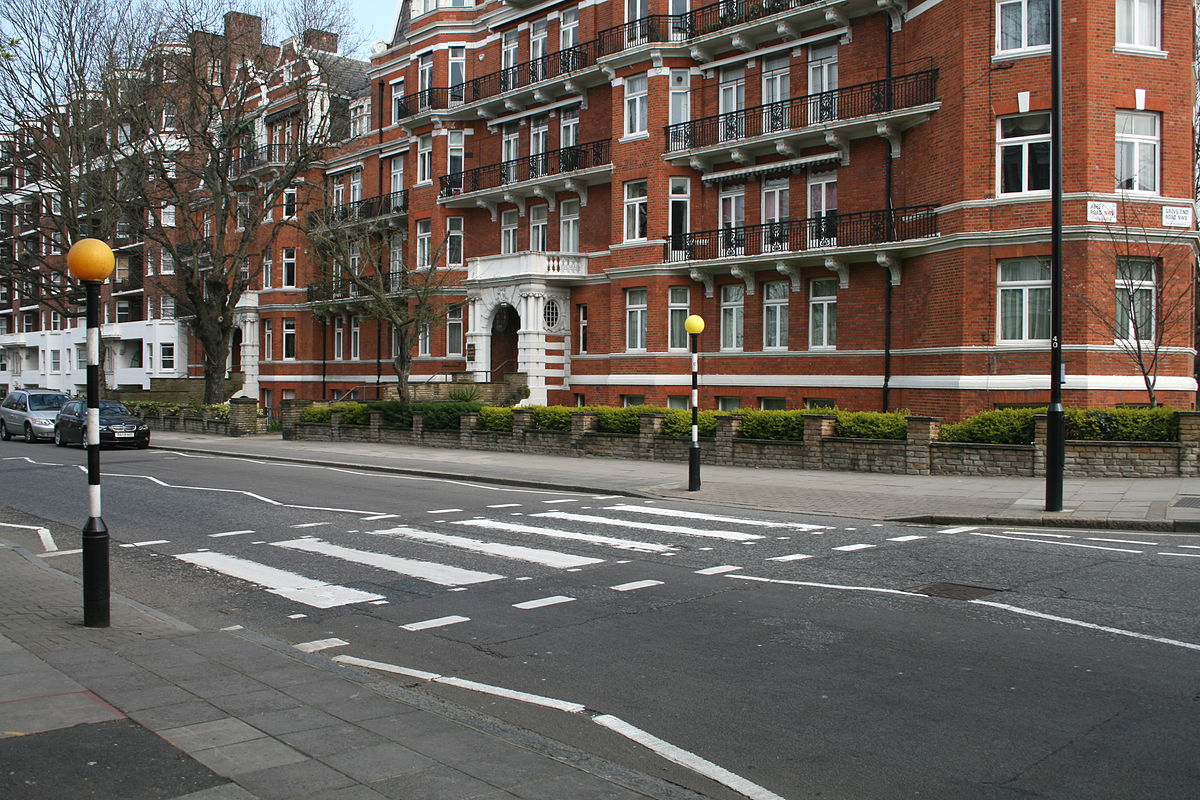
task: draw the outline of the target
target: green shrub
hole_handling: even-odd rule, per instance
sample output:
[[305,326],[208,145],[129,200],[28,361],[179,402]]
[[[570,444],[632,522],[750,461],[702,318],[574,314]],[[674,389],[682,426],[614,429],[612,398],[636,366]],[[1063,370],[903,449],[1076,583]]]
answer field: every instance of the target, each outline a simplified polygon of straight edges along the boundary
[[1144,408],[1066,409],[1067,438],[1081,440],[1131,441],[1179,441],[1179,428],[1177,410],[1169,407]]
[[803,441],[805,410],[778,411],[744,410],[742,418],[741,436],[745,438],[778,441]]
[[876,439],[905,439],[907,430],[906,411],[888,412],[860,412],[838,411],[833,434],[838,437]]
[[666,414],[673,410],[660,407],[639,405],[624,407],[609,407],[603,406],[589,407],[585,410],[597,412],[597,432],[637,435],[640,430],[640,416],[645,414],[658,413]]
[[368,412],[378,412],[381,416],[381,424],[386,427],[405,429],[412,429],[412,413],[410,408],[398,401],[392,400],[390,401],[372,401],[367,404]]
[[332,415],[336,411],[341,412],[343,425],[364,425],[369,424],[369,413],[365,404],[354,402],[345,402],[322,407],[312,406],[308,407],[301,413],[300,422],[307,423],[330,424]]
[[320,407],[316,406],[309,406],[302,411],[299,419],[300,423],[330,424],[332,409],[327,406]]
[[482,406],[479,412],[480,420],[484,429],[499,432],[511,432],[513,425],[513,409],[509,407]]
[[[671,437],[691,439],[691,410],[672,409],[667,411],[663,426],[663,434]],[[708,410],[698,412],[698,434],[702,437],[714,437],[716,433],[716,421],[720,412]]]
[[566,406],[533,406],[532,425],[534,429],[543,430],[562,431],[569,432],[571,428],[571,408]]
[[1001,444],[1032,444],[1034,437],[1034,414],[1045,413],[1046,409],[1024,408],[1013,408],[982,412],[960,422],[942,426],[939,433],[939,440],[951,442],[971,442]]
[[268,433],[277,433],[282,431],[282,420],[278,419],[272,419],[268,424],[266,429]]
[[453,402],[457,402],[461,403],[468,402],[474,402],[478,400],[479,391],[477,386],[473,384],[467,384],[454,387],[449,392],[449,399]]
[[424,424],[426,429],[435,430],[457,430],[460,426],[461,415],[465,413],[478,413],[482,406],[481,402],[425,402],[411,404],[412,412],[420,412],[424,414]]

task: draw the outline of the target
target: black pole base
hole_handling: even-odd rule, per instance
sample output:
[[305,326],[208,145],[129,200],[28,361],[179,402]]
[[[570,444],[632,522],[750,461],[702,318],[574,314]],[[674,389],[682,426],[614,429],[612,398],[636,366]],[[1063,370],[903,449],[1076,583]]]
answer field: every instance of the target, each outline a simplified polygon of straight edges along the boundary
[[1063,510],[1063,486],[1065,454],[1065,413],[1061,404],[1052,403],[1047,413],[1047,447],[1045,471],[1046,477],[1045,512],[1058,512]]
[[699,490],[701,486],[700,471],[700,448],[696,446],[689,447],[689,476],[688,491],[695,491]]
[[90,517],[83,528],[82,543],[82,577],[85,627],[105,628],[110,626],[110,594],[109,539],[108,531],[101,517]]

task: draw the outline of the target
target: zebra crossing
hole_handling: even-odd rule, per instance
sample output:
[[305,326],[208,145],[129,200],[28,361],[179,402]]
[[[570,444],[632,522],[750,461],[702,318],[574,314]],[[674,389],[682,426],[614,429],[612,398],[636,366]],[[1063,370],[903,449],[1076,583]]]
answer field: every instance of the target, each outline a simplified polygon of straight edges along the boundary
[[[362,603],[387,605],[386,587],[398,586],[398,592],[463,591],[469,587],[507,580],[531,580],[533,575],[585,569],[609,564],[630,564],[629,555],[666,558],[684,554],[709,560],[710,566],[691,570],[700,575],[719,575],[731,570],[760,566],[780,569],[833,551],[875,548],[876,543],[833,547],[834,542],[808,538],[836,532],[834,526],[776,519],[768,520],[704,513],[647,503],[618,502],[566,509],[557,503],[580,502],[571,498],[532,504],[508,503],[485,507],[483,515],[451,507],[430,510],[421,525],[398,524],[397,515],[372,513],[357,518],[364,528],[340,531],[328,520],[288,525],[276,541],[266,532],[242,529],[206,534],[210,546],[177,553],[165,552],[178,560],[253,585],[279,597],[320,610]],[[738,567],[721,563],[713,547],[764,544],[772,552],[745,558]],[[663,584],[652,575],[644,580],[627,582],[617,591],[630,591]],[[794,547],[798,542],[822,542],[803,554],[778,549]],[[450,616],[419,624],[433,628],[462,621]],[[543,598],[515,608],[539,608],[546,604]],[[284,554],[306,557],[280,563],[275,557]]]

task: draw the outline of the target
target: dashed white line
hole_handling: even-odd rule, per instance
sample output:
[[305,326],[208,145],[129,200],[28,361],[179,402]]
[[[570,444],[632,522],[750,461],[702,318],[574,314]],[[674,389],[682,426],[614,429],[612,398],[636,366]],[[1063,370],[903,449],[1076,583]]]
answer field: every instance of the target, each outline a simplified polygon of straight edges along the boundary
[[1144,551],[1131,549],[1082,544],[1082,543],[1058,541],[1048,541],[1040,539],[1029,538],[1018,536],[1009,536],[997,534],[990,534],[975,532],[970,535],[989,538],[993,538],[1061,546],[1138,554]]
[[336,647],[348,646],[349,643],[339,638],[330,638],[328,639],[318,640],[296,644],[292,646],[301,652],[312,653]]
[[496,504],[488,505],[487,508],[496,509],[509,508],[520,507],[521,504],[517,503],[505,503],[503,504]]
[[443,509],[439,509],[429,510],[425,513],[431,514],[454,513],[460,512],[464,509],[458,508],[445,508]]
[[524,610],[528,610],[575,601],[575,598],[558,595],[513,604],[513,607]]
[[44,558],[82,553],[82,549],[70,549],[68,550],[57,550],[38,554],[39,557]]
[[695,570],[695,574],[708,575],[716,575],[736,571],[742,569],[742,566],[728,565],[720,565],[702,569]]
[[973,604],[995,608],[1026,616],[1047,620],[1129,637],[1200,651],[1200,644],[1193,643],[1139,633],[1133,631],[1105,626],[1074,619],[1057,616],[1000,603],[978,599],[968,601]]
[[566,503],[577,502],[577,499],[573,498],[568,498],[564,499],[554,499],[541,501],[545,504],[557,504]]
[[241,535],[246,535],[255,533],[256,531],[248,529],[243,530],[237,530],[208,534],[209,538],[219,538],[236,536]]
[[1200,546],[1196,545],[1179,545],[1177,546],[1183,549],[1200,549]]
[[920,540],[928,537],[920,535],[907,535],[905,536],[889,537],[888,541],[905,542]]
[[781,556],[767,558],[768,561],[787,562],[802,560],[812,558],[813,556],[806,554],[795,553]]
[[469,621],[468,617],[456,615],[451,615],[433,619],[401,625],[402,629],[412,632],[447,626]]
[[1068,535],[1060,534],[1056,534],[1045,532],[1033,532],[1006,530],[1002,533],[1011,536],[1027,536],[1043,538],[1068,539],[1073,537]]
[[326,521],[322,522],[318,522],[295,524],[289,526],[294,529],[306,528],[330,525],[333,523]]
[[831,549],[838,551],[848,552],[874,548],[877,545],[861,543],[859,544],[853,544],[834,547]]
[[1107,538],[1095,537],[1087,537],[1086,541],[1094,541],[1112,543],[1132,544],[1156,546],[1159,543],[1153,541],[1131,540]]
[[148,540],[144,541],[131,543],[124,543],[119,546],[124,548],[143,547],[161,544],[169,543],[169,540]]
[[393,514],[388,513],[386,514],[378,514],[361,518],[364,521],[375,521],[385,519],[394,518],[399,515]]
[[1163,552],[1159,552],[1158,555],[1174,556],[1181,557],[1185,557],[1200,558],[1200,554],[1182,553]]
[[307,615],[302,613],[297,613],[293,614],[286,615],[288,619],[302,619],[307,617]]
[[663,585],[663,581],[655,580],[641,580],[612,586],[608,588],[613,590],[623,592],[636,590],[661,585]]
[[943,529],[937,532],[944,534],[957,534],[972,531],[978,529],[975,527],[965,526],[967,527],[955,527]]

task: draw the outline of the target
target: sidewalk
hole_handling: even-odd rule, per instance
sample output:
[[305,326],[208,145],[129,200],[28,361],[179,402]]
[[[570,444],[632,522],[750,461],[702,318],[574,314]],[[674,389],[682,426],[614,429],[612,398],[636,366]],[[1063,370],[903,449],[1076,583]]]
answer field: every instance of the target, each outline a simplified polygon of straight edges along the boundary
[[467,800],[527,799],[700,800],[696,794],[403,688],[382,682],[247,632],[202,632],[117,596],[112,599],[110,629],[82,628],[81,588],[74,578],[52,569],[19,548],[0,541],[0,796],[8,800],[40,800],[53,797],[85,798],[227,800],[306,798],[325,800]]
[[277,435],[235,438],[155,431],[154,447],[191,452],[315,463],[445,477],[588,491],[616,492],[854,518],[954,524],[990,524],[1200,532],[1200,478],[1071,478],[1063,481],[1063,512],[1045,512],[1045,478],[936,476],[728,467],[704,464],[701,468],[702,489],[687,492],[687,463],[679,463],[569,457],[351,442],[285,441]]

